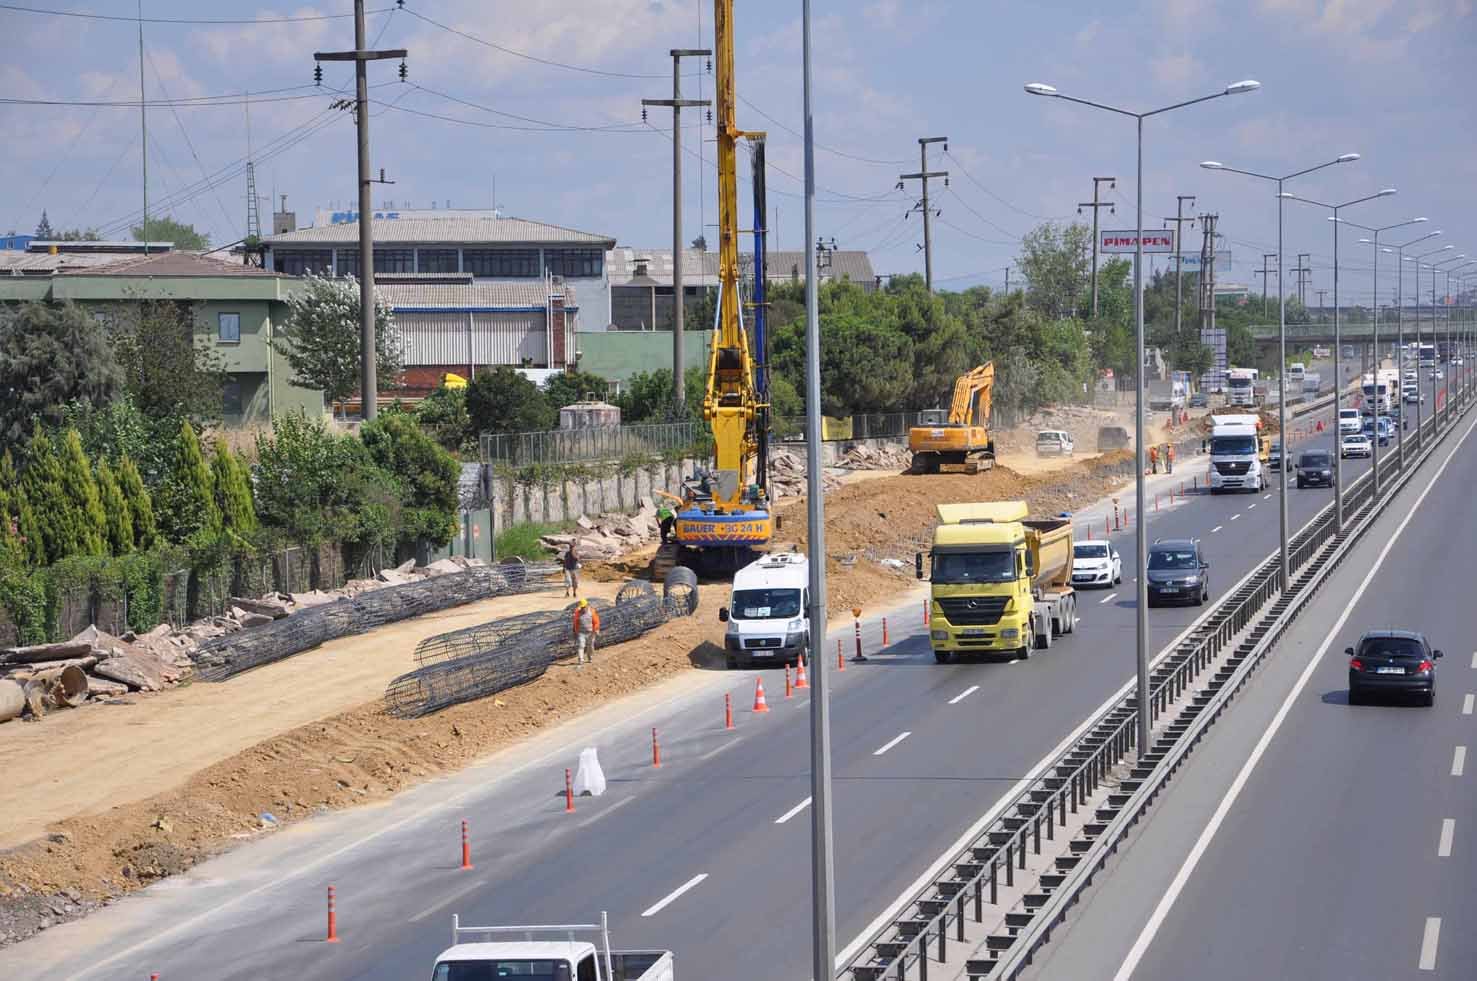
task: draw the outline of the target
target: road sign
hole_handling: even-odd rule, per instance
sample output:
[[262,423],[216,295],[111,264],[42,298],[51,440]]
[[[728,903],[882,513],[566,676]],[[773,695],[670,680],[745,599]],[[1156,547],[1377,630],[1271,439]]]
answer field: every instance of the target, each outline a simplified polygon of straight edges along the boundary
[[[1183,270],[1199,270],[1202,266],[1200,253],[1194,253],[1182,254],[1177,257]],[[1216,268],[1218,272],[1227,271],[1231,269],[1231,251],[1217,251],[1215,256]]]
[[[1131,254],[1135,252],[1136,234],[1134,230],[1102,230],[1099,235],[1099,252],[1110,254]],[[1174,253],[1177,249],[1174,229],[1165,230],[1145,230],[1143,236],[1143,253]]]

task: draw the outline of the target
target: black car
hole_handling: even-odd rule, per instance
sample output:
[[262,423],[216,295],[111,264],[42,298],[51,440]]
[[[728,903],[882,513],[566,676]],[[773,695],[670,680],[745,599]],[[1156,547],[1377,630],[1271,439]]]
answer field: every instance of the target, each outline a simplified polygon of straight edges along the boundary
[[1152,607],[1166,603],[1188,603],[1199,606],[1209,599],[1208,573],[1209,567],[1197,539],[1161,539],[1154,542],[1149,549],[1146,574],[1148,605]]
[[1436,661],[1444,656],[1442,651],[1432,649],[1426,637],[1418,632],[1391,629],[1365,632],[1355,647],[1345,648],[1350,659],[1348,668],[1349,704],[1362,704],[1369,696],[1378,694],[1415,695],[1427,707],[1435,705]]
[[1282,444],[1280,440],[1272,442],[1269,452],[1268,465],[1269,469],[1275,470],[1279,471],[1283,469],[1283,457]]
[[1208,407],[1208,395],[1203,392],[1197,392],[1190,395],[1188,402],[1189,407],[1194,408],[1204,408]]
[[1299,489],[1311,485],[1332,486],[1334,471],[1331,453],[1326,450],[1309,450],[1300,454],[1296,462],[1296,482]]

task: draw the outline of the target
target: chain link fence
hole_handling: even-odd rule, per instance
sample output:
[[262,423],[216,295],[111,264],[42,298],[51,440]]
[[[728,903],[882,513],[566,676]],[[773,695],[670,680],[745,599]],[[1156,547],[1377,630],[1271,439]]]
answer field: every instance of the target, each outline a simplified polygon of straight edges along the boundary
[[482,464],[498,464],[515,467],[564,464],[616,460],[635,455],[653,456],[680,453],[705,454],[712,443],[707,424],[699,421],[669,423],[634,424],[571,430],[556,430],[507,434],[483,433],[480,438],[480,456]]

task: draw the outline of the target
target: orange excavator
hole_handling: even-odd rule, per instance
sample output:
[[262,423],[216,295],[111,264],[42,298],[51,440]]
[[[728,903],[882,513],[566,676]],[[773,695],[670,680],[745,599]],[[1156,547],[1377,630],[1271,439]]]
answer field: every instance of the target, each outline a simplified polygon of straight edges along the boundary
[[913,455],[909,473],[959,473],[974,474],[994,467],[995,449],[988,430],[994,374],[993,362],[988,362],[957,378],[951,406],[946,415],[943,409],[926,410],[919,413],[919,425],[909,428],[909,447]]

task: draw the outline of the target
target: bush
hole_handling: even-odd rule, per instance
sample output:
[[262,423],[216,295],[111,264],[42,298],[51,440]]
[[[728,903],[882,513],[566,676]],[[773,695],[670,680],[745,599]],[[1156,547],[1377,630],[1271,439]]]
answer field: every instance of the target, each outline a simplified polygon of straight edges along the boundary
[[466,389],[442,387],[434,390],[416,406],[415,417],[422,430],[431,436],[442,447],[451,453],[464,453],[475,450],[475,435],[472,431],[467,406]]
[[49,639],[46,592],[40,576],[13,565],[0,563],[0,609],[15,626],[18,634],[17,642],[22,645],[44,643]]
[[134,550],[134,534],[128,502],[118,482],[106,460],[99,460],[96,469],[96,479],[101,503],[106,521],[107,544],[110,554],[123,555]]
[[489,371],[480,371],[467,388],[466,405],[473,433],[515,433],[547,430],[553,428],[557,420],[557,413],[536,385],[510,366],[499,366]]
[[222,520],[222,527],[235,542],[244,543],[256,532],[258,526],[247,468],[242,460],[219,439],[215,443],[211,466],[214,498]]
[[400,488],[401,522],[398,538],[401,543],[408,544],[422,537],[437,547],[446,545],[454,534],[459,497],[458,490],[460,468],[455,459],[420,429],[413,415],[393,411],[382,414],[361,428],[360,436],[374,464],[396,478]]
[[138,549],[147,549],[156,545],[157,529],[151,496],[145,486],[138,468],[129,456],[123,456],[119,464],[118,481],[121,490],[128,503],[130,521],[134,537],[134,546]]
[[567,524],[562,526],[538,523],[514,524],[497,536],[495,543],[495,555],[500,560],[515,556],[528,560],[547,560],[551,552],[539,542],[542,536],[562,533],[566,530]]
[[210,466],[206,463],[198,436],[192,423],[183,421],[176,438],[170,471],[158,493],[158,521],[170,541],[182,544],[201,534],[208,536],[218,535],[222,527],[221,513],[216,503],[213,476]]

